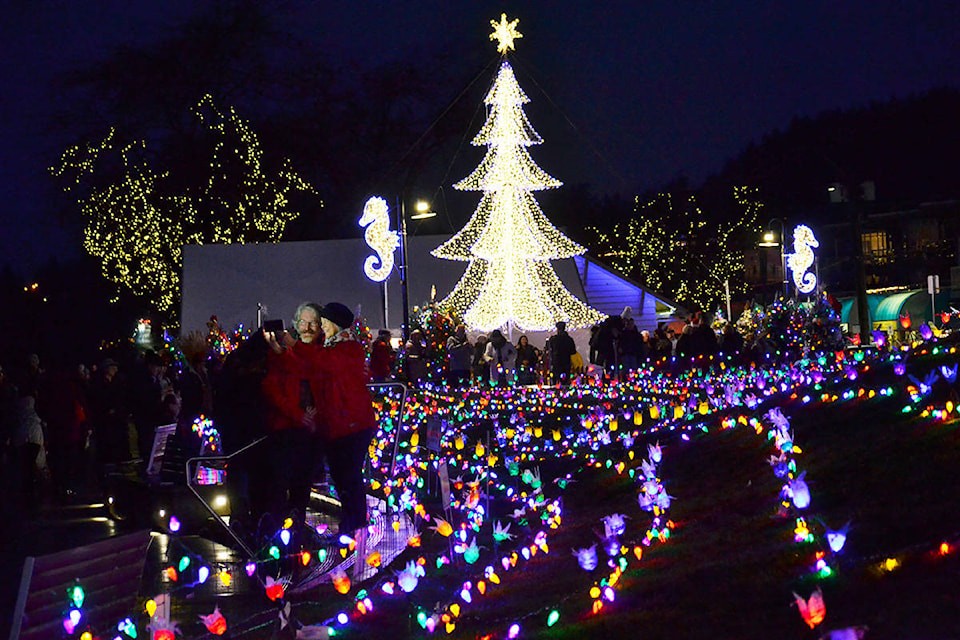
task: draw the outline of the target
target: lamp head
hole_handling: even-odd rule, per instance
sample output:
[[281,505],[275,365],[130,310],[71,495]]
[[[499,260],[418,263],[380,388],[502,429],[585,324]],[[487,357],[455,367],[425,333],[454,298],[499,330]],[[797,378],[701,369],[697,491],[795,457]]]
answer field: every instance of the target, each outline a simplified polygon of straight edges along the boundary
[[759,246],[764,247],[775,247],[780,245],[773,231],[766,231],[763,235],[763,240],[759,244]]
[[411,220],[417,220],[435,217],[437,213],[431,210],[430,204],[421,200],[416,202],[415,207],[415,213],[410,216]]

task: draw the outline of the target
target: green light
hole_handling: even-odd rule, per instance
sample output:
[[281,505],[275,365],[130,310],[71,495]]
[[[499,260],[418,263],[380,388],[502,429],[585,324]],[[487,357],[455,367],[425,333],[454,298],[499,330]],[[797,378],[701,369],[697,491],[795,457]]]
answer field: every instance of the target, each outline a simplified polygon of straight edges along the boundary
[[84,592],[81,586],[78,584],[71,588],[69,596],[77,609],[81,608],[85,598]]
[[274,545],[270,547],[269,551],[269,555],[275,559],[279,560],[280,556],[280,551],[278,547]]
[[547,620],[547,626],[552,627],[559,619],[560,615],[557,610],[552,610],[549,614]]
[[179,562],[179,572],[183,572],[187,568],[189,567],[190,563],[190,558],[187,556],[182,556]]
[[424,611],[420,610],[417,615],[417,621],[420,626],[425,629],[427,621],[427,617]]

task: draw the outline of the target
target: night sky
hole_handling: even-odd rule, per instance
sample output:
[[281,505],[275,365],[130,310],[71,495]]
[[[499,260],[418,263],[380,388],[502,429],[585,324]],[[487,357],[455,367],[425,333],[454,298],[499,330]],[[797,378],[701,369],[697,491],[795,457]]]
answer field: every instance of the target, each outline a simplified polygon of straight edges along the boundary
[[[769,131],[786,128],[794,117],[906,96],[938,86],[960,87],[960,6],[957,0],[910,2],[881,0],[834,2],[497,2],[433,0],[426,2],[289,2],[284,22],[289,29],[343,63],[368,64],[438,51],[465,63],[480,42],[495,56],[495,45],[488,41],[490,19],[519,18],[516,64],[537,79],[538,87],[520,82],[534,102],[553,103],[570,125],[547,136],[533,114],[531,123],[545,136],[545,144],[532,151],[538,164],[567,184],[588,183],[598,193],[632,194],[661,185],[681,173],[697,181],[720,169],[723,162]],[[0,260],[26,275],[53,256],[75,257],[80,251],[75,229],[60,228],[49,213],[51,202],[46,168],[54,164],[65,147],[80,141],[51,134],[45,102],[57,95],[57,75],[106,56],[116,45],[154,40],[201,5],[200,0],[8,0],[0,11],[0,54],[5,62],[1,93],[3,137],[0,183],[2,226]]]

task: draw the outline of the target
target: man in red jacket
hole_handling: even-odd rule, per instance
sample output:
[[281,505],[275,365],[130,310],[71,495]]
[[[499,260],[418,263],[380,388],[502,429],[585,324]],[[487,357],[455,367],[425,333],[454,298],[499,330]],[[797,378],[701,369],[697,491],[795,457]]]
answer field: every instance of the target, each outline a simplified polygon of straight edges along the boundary
[[296,468],[307,457],[308,469],[306,491],[300,483],[304,476],[300,473],[289,486],[289,502],[293,509],[305,510],[309,496],[309,479],[321,456],[325,456],[342,505],[340,532],[351,536],[367,527],[366,499],[362,468],[375,424],[375,417],[367,384],[366,354],[361,344],[354,339],[350,331],[354,319],[351,311],[342,303],[330,303],[321,308],[319,322],[324,337],[323,344],[298,342],[283,350],[273,336],[266,337],[274,352],[263,387],[273,411],[270,426],[278,431],[288,431],[286,437],[291,443],[287,456]]
[[282,517],[292,510],[298,511],[297,518],[302,521],[309,501],[310,489],[317,458],[321,455],[319,439],[316,435],[317,423],[316,399],[319,394],[318,381],[310,379],[305,363],[308,354],[319,348],[321,305],[314,303],[301,303],[294,316],[299,339],[295,341],[285,332],[279,335],[265,331],[264,337],[271,350],[268,357],[267,372],[261,384],[266,403],[266,425],[269,434],[266,459],[269,479],[265,499],[268,507],[275,516]]

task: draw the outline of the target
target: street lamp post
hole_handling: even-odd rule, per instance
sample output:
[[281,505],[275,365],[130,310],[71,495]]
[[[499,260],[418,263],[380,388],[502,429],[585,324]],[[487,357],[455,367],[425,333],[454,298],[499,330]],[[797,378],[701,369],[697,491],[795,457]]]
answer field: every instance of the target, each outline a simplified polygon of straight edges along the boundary
[[[407,228],[404,199],[402,195],[398,199],[398,227],[400,234],[400,246],[398,270],[400,279],[402,312],[402,334],[404,345],[409,338],[410,329],[408,295]],[[432,211],[430,205],[424,201],[418,201],[415,206],[415,212],[410,219],[419,220],[433,217],[437,214]]]
[[[784,298],[788,296],[784,248],[785,236],[785,220],[782,218],[772,218],[766,226],[767,230],[763,236],[763,241],[759,243],[759,246],[764,248],[779,247],[781,272],[780,273],[782,290]],[[769,230],[774,221],[778,223],[780,233],[778,238],[774,236],[773,231]],[[766,282],[766,269],[764,272],[764,282]],[[764,263],[765,269],[767,263],[765,259]]]

